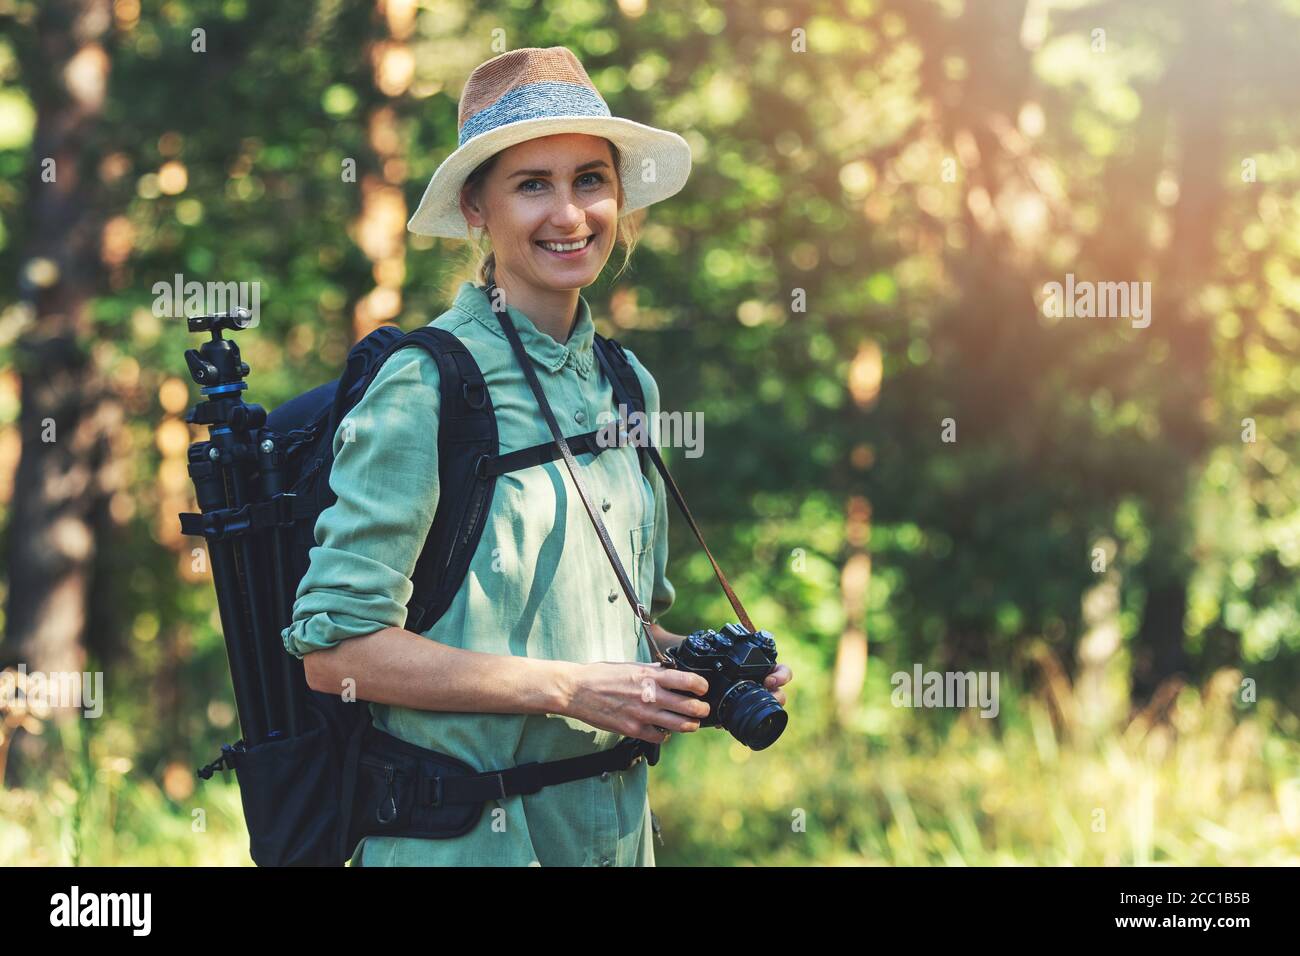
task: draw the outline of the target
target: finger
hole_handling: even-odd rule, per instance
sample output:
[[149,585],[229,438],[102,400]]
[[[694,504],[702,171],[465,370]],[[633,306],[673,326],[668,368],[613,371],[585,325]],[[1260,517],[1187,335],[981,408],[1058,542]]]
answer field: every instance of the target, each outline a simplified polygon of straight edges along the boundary
[[648,724],[642,724],[638,732],[634,734],[629,735],[653,744],[662,744],[667,740],[670,734],[666,731]]
[[661,669],[654,674],[654,678],[661,687],[701,696],[708,692],[709,688],[708,682],[701,675],[686,671],[671,669]]
[[657,728],[671,732],[681,732],[686,733],[693,732],[699,729],[700,721],[663,709],[655,711],[648,720]]
[[788,683],[792,680],[792,672],[788,666],[781,664],[776,667],[771,674],[766,677],[764,683],[765,687],[770,690]]
[[709,716],[710,708],[708,703],[697,698],[676,693],[672,691],[660,688],[652,702],[662,708],[687,717],[702,718]]
[[784,708],[786,704],[786,696],[784,692],[779,690],[776,690],[772,692],[775,701]]

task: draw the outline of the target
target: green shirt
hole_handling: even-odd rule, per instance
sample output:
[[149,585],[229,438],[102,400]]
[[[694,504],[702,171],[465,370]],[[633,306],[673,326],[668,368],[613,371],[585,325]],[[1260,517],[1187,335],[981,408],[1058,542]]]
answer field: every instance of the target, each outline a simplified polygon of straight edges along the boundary
[[[281,633],[285,648],[297,657],[390,626],[405,626],[412,573],[438,505],[439,369],[423,349],[407,347],[388,360],[335,435],[331,486],[338,499],[317,520],[309,569],[297,588],[292,624]],[[498,476],[481,540],[449,609],[423,636],[461,649],[578,662],[651,660],[635,619],[562,459]],[[472,832],[448,840],[366,837],[353,855],[353,865],[654,865],[645,762],[630,769],[544,788],[535,794],[490,801]],[[428,711],[371,703],[376,726],[402,739],[455,756],[481,772],[587,754],[614,746],[622,736],[565,716]],[[667,515],[663,482],[651,463],[643,473],[636,449],[629,445],[576,456],[583,478],[642,602],[656,619],[674,602],[674,588],[667,578]],[[466,281],[453,306],[430,324],[454,334],[466,345],[485,377],[495,414],[502,454],[553,440],[536,400],[483,291]],[[565,437],[586,433],[611,420],[618,406],[593,350],[594,326],[587,301],[580,296],[576,326],[565,344],[557,341],[512,307],[508,311]],[[659,410],[659,393],[653,378],[629,350],[651,416]]]

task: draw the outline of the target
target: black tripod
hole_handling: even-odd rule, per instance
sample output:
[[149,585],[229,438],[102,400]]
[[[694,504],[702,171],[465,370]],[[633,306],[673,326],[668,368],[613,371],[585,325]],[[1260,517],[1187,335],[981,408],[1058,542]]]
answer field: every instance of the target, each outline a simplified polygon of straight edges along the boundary
[[260,405],[248,405],[240,398],[250,366],[242,362],[236,343],[222,338],[222,330],[244,329],[250,316],[244,309],[187,319],[190,332],[211,332],[212,339],[184,353],[190,372],[205,398],[190,410],[185,421],[209,426],[209,440],[192,443],[187,457],[200,512],[180,514],[182,533],[206,538],[244,745],[249,748],[271,737],[296,736],[307,721],[307,701],[301,661],[283,649],[279,631],[291,622],[293,596],[286,585],[286,536],[292,526],[294,495],[283,490],[283,466],[292,447],[291,438],[265,429],[267,413]]

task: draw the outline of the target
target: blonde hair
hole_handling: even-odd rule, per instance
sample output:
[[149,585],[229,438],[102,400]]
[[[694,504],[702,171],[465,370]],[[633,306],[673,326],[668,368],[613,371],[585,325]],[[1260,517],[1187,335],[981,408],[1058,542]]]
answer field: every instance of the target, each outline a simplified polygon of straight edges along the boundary
[[[444,291],[447,301],[454,300],[462,283],[468,280],[482,286],[494,282],[496,260],[490,237],[483,229],[477,237],[470,240],[469,253],[460,267],[453,272]],[[615,243],[624,247],[623,261],[613,278],[622,274],[628,266],[632,252],[639,238],[639,228],[635,216],[619,216],[617,221]],[[477,166],[466,179],[461,190],[476,198],[480,195],[485,179],[502,153],[497,153]],[[625,202],[620,172],[620,155],[616,144],[607,140],[610,146],[618,189],[620,210]]]

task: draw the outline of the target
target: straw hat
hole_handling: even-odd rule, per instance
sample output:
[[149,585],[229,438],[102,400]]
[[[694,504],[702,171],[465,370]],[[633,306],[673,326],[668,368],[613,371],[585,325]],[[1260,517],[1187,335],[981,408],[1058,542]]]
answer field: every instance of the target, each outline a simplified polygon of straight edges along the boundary
[[470,173],[491,156],[523,141],[559,133],[582,133],[606,138],[618,146],[625,201],[620,216],[672,196],[683,187],[691,169],[689,145],[680,135],[613,116],[576,56],[565,47],[525,48],[503,53],[479,65],[470,76],[459,100],[459,147],[439,165],[407,227],[412,233],[451,238],[469,238],[469,228],[459,208],[459,191]]

